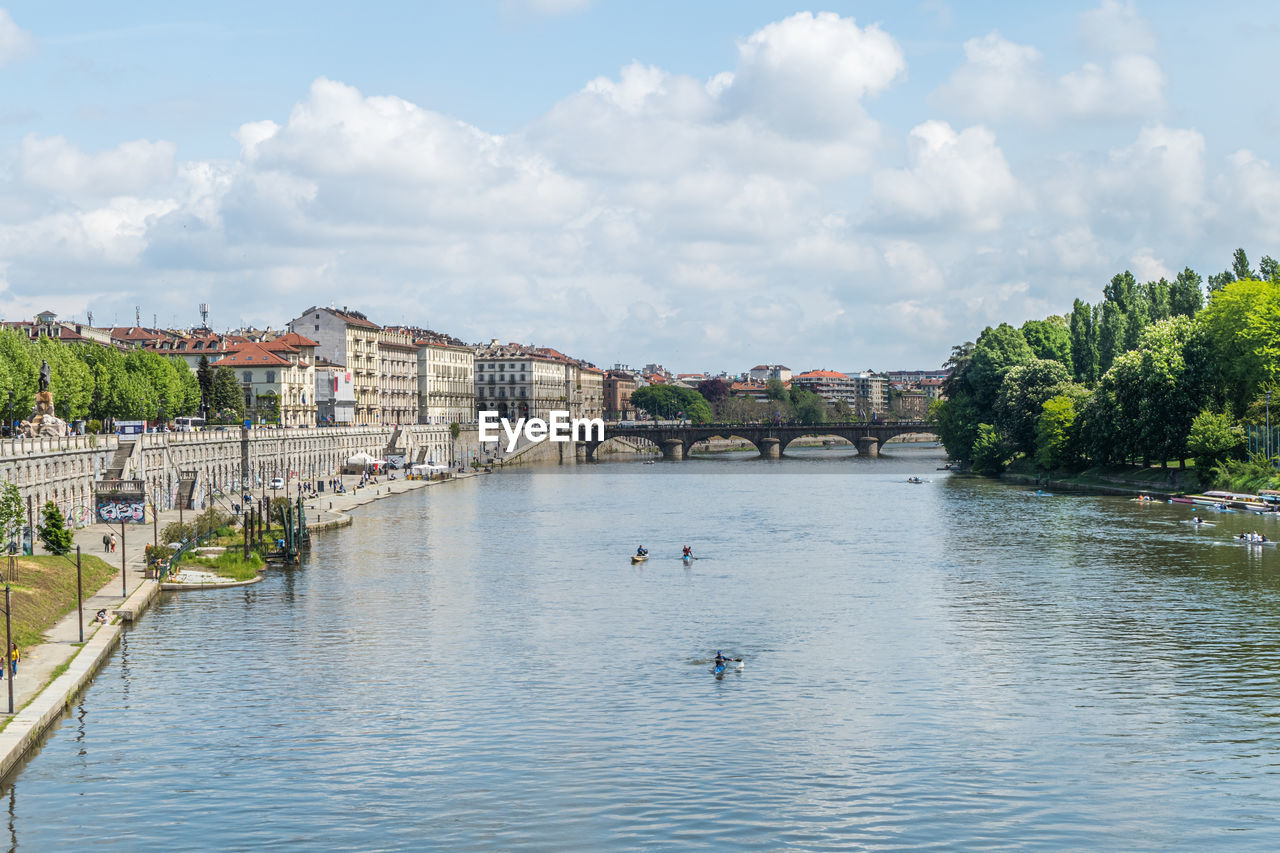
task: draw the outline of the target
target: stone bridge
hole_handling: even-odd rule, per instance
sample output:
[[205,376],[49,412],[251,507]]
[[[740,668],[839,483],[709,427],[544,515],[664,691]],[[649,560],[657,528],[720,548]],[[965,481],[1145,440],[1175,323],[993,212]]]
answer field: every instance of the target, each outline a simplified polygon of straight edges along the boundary
[[881,445],[892,438],[906,434],[932,434],[932,425],[927,422],[886,422],[836,423],[813,425],[794,423],[770,424],[712,424],[694,425],[674,423],[662,423],[635,425],[606,424],[604,441],[584,441],[587,459],[594,459],[599,445],[616,438],[635,438],[647,440],[657,446],[665,459],[676,460],[687,458],[694,444],[712,438],[740,438],[753,444],[763,458],[779,458],[791,442],[800,437],[820,437],[833,436],[846,439],[857,446],[860,455],[876,457]]

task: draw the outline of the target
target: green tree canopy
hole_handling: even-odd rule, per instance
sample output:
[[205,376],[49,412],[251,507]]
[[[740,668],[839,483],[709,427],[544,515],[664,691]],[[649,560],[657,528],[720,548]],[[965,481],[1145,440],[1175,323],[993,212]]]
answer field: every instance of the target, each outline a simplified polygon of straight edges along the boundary
[[986,327],[975,344],[972,357],[966,372],[967,382],[975,402],[982,411],[991,411],[1005,374],[1014,367],[1030,363],[1035,357],[1020,331],[1005,322],[996,327]]
[[651,385],[636,390],[631,396],[632,403],[657,418],[666,419],[673,419],[682,416],[695,423],[706,423],[712,420],[711,410],[705,399],[694,389],[671,385]]
[[41,511],[41,519],[38,525],[38,536],[44,548],[52,554],[59,555],[66,555],[73,546],[73,536],[71,531],[67,528],[64,517],[54,501],[47,501]]
[[1062,393],[1070,386],[1071,378],[1067,368],[1059,362],[1045,359],[1036,359],[1029,363],[1011,368],[1006,374],[997,397],[994,409],[997,427],[1013,451],[1033,456],[1036,448],[1036,430],[1045,402]]
[[1021,331],[1028,345],[1036,358],[1056,361],[1071,370],[1073,365],[1072,356],[1073,338],[1066,318],[1059,316],[1052,316],[1042,320],[1028,320],[1021,326]]
[[1207,337],[1217,375],[1226,389],[1226,396],[1237,414],[1241,414],[1246,403],[1253,398],[1260,387],[1280,381],[1280,284],[1253,280],[1231,282],[1215,293],[1207,306],[1196,318]]

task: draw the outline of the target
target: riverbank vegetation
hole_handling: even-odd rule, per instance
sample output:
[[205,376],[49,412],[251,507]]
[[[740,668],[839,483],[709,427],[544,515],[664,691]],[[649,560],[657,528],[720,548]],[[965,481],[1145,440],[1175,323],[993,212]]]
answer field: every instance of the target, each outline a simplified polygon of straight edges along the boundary
[[1097,466],[1186,464],[1191,459],[1201,484],[1249,491],[1280,485],[1275,468],[1257,449],[1268,446],[1275,455],[1275,441],[1265,441],[1268,403],[1280,377],[1280,263],[1265,256],[1255,272],[1242,249],[1235,252],[1231,269],[1209,277],[1207,301],[1200,276],[1187,267],[1171,281],[1138,282],[1128,270],[1111,278],[1096,306],[1077,300],[1069,314],[987,328],[975,340],[953,347],[943,399],[930,408],[930,417],[951,458],[971,464],[974,472],[997,476],[1014,459],[1026,460],[1042,472],[1072,475]]
[[[12,629],[14,640],[22,649],[41,643],[43,634],[77,605],[75,556],[45,555],[15,558],[11,584],[12,606]],[[113,577],[117,569],[96,556],[86,554],[81,556],[82,588],[85,598],[93,594]]]

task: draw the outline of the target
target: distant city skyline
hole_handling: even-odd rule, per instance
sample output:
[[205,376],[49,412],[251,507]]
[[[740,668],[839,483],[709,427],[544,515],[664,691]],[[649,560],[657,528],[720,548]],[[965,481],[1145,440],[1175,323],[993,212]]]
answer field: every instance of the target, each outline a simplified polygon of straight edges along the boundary
[[744,371],[763,361],[804,369],[935,369],[975,328],[1069,311],[1074,297],[1096,302],[1108,277],[1127,268],[1142,280],[1171,276],[1188,263],[1207,278],[1242,245],[1253,259],[1280,252],[1280,164],[1273,163],[1278,104],[1258,66],[1280,26],[1280,12],[1269,4],[1075,3],[1058,4],[840,3],[839,12],[775,2],[608,4],[583,0],[495,0],[470,4],[388,4],[360,12],[332,3],[187,8],[170,4],[13,3],[0,10],[0,162],[0,317],[20,321],[44,310],[105,325],[152,324],[192,327],[208,302],[211,327],[282,325],[310,304],[350,305],[381,325],[416,324],[478,343],[495,338],[555,348],[598,364],[661,362],[673,370]]

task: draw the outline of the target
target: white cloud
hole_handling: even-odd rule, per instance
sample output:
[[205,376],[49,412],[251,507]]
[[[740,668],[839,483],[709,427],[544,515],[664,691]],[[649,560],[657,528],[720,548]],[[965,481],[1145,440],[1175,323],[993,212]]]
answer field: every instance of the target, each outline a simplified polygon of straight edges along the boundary
[[1176,276],[1162,260],[1155,257],[1152,249],[1147,246],[1138,250],[1129,260],[1129,267],[1137,280],[1141,282],[1158,280],[1162,278],[1172,281]]
[[558,16],[577,13],[584,11],[592,5],[592,0],[504,0],[504,6],[513,11],[527,11],[537,15],[552,16]]
[[1022,191],[992,133],[983,127],[970,127],[958,133],[946,122],[932,120],[913,128],[908,139],[908,168],[879,172],[874,176],[872,198],[875,207],[887,217],[913,223],[947,223],[965,229],[987,231],[999,228],[1007,214],[1024,204]]
[[1085,45],[1095,52],[1108,55],[1149,54],[1156,49],[1156,40],[1149,24],[1141,17],[1133,0],[1128,0],[1122,3],[1117,0],[1103,0],[1101,7],[1081,14],[1078,23],[1079,33]]
[[22,178],[27,184],[66,195],[118,195],[139,193],[158,183],[170,180],[174,176],[176,147],[172,142],[139,140],[123,143],[114,149],[89,156],[60,136],[44,138],[32,134],[23,139],[20,155],[20,167]]
[[907,69],[904,55],[895,40],[876,25],[859,28],[853,19],[826,12],[814,15],[805,11],[764,27],[739,44],[739,63],[731,82],[724,90],[723,99],[733,107],[765,118],[777,126],[812,132],[839,132],[867,121],[859,105],[864,97],[882,92]]
[[34,40],[29,32],[19,27],[6,9],[0,7],[0,66],[25,59],[31,54],[34,48]]
[[1166,78],[1159,65],[1150,57],[1136,52],[1112,56],[1105,64],[1089,63],[1065,75],[1055,76],[1046,69],[1041,53],[1033,47],[1012,42],[995,32],[964,42],[965,62],[937,92],[937,100],[968,115],[984,118],[1020,118],[1041,122],[1075,119],[1100,119],[1155,115],[1163,109]]

